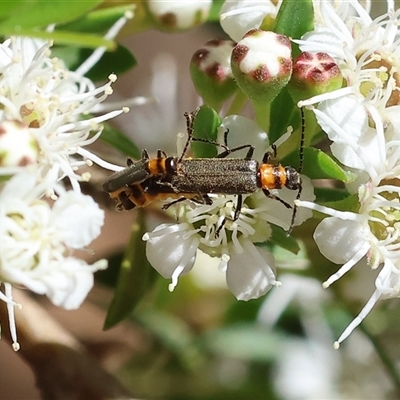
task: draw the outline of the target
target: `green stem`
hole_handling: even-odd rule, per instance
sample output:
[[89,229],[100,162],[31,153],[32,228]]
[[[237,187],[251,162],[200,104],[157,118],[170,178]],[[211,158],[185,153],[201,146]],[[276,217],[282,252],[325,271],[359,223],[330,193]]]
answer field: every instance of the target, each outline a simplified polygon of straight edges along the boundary
[[317,134],[320,130],[320,129],[314,114],[311,110],[304,108],[305,122],[305,147],[309,147],[315,134]]
[[114,296],[109,307],[104,325],[104,329],[109,329],[129,316],[154,282],[157,274],[148,261],[146,257],[146,244],[142,238],[144,233],[147,231],[145,221],[145,212],[140,207],[137,211],[137,218],[132,227],[131,236],[122,261],[116,289],[114,291]]
[[270,131],[269,130],[271,103],[269,102],[262,102],[264,103],[252,101],[254,102],[252,102],[255,113],[256,119],[256,121],[261,128],[266,132]]
[[53,40],[58,44],[75,45],[78,47],[96,48],[104,46],[108,51],[112,51],[116,49],[116,42],[113,40],[108,40],[96,35],[97,34],[63,31],[59,30],[50,32],[37,30],[33,29],[21,28],[17,30],[14,28],[4,27],[0,27],[0,36],[5,37],[16,35],[20,36],[33,37],[46,40]]
[[248,97],[239,89],[238,89],[232,101],[226,114],[227,116],[230,115],[240,114],[244,106],[248,100]]

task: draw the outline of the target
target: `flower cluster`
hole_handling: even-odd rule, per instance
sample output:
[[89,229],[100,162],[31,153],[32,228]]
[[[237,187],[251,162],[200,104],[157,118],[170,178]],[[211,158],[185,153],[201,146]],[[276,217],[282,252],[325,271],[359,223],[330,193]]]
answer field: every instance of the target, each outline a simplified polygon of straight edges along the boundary
[[[271,21],[277,17],[281,2],[261,1],[254,2],[234,1],[225,2],[220,13],[221,25],[236,44],[228,43],[232,49],[230,61],[226,55],[228,46],[218,42],[213,43],[213,48],[200,51],[200,57],[192,59],[191,73],[198,92],[206,102],[218,97],[218,108],[235,90],[232,85],[231,70],[236,84],[252,103],[259,125],[267,130],[266,117],[270,111],[269,104],[287,83],[290,94],[299,107],[305,107],[313,112],[315,119],[331,141],[331,153],[357,177],[349,186],[348,211],[341,211],[315,204],[311,191],[305,191],[296,205],[330,215],[317,226],[314,237],[322,254],[335,263],[343,263],[343,267],[323,284],[326,288],[365,257],[372,269],[380,269],[376,282],[376,289],[366,306],[335,343],[336,348],[363,319],[380,298],[400,297],[399,226],[400,193],[399,108],[399,11],[394,11],[394,2],[387,0],[387,13],[375,19],[369,16],[370,2],[361,3],[355,0],[334,2],[314,0],[313,4],[314,16],[314,29],[293,42],[299,45],[302,54],[292,63],[290,41],[284,36],[267,31]],[[181,223],[160,227],[145,236],[150,262],[163,276],[172,278],[174,287],[180,274],[188,272],[195,264],[196,252],[201,251],[220,258],[220,269],[226,271],[228,285],[238,299],[256,298],[278,283],[273,273],[274,262],[271,254],[264,254],[264,263],[260,261],[266,250],[253,244],[268,241],[268,234],[258,238],[260,220],[265,234],[269,223],[288,228],[278,221],[287,212],[278,201],[275,205],[258,194],[247,197],[238,219],[234,221],[235,201],[229,197],[216,197],[210,206],[184,205],[180,212]],[[233,143],[243,143],[243,136],[235,135],[235,130],[247,133],[246,142],[254,144],[257,151],[265,152],[268,147],[265,142],[251,142],[259,134],[236,116],[228,124]],[[225,71],[224,78],[229,84],[229,91],[223,87],[215,75],[216,70]],[[241,268],[242,256],[251,261],[252,267]],[[303,177],[303,186],[307,188],[307,180]],[[284,192],[278,195],[286,201]],[[175,252],[173,244],[180,242]]]
[[314,30],[308,33],[298,42],[302,50],[313,53],[324,51],[332,57],[340,68],[345,81],[344,87],[302,101],[300,105],[312,108],[318,122],[332,142],[331,149],[333,155],[356,174],[357,180],[348,188],[356,202],[352,207],[352,211],[341,211],[307,202],[301,201],[297,204],[330,215],[319,224],[313,236],[322,254],[330,260],[343,266],[323,284],[327,287],[340,278],[363,258],[373,270],[379,269],[375,284],[375,291],[365,306],[334,344],[336,348],[358,326],[378,300],[400,296],[400,243],[399,238],[400,182],[399,178],[400,162],[399,141],[400,137],[399,112],[399,80],[398,75],[400,55],[398,48],[400,33],[398,28],[400,11],[394,11],[392,2],[388,1],[388,12],[374,20],[356,0],[343,3],[337,10],[328,2],[319,2],[319,17]]
[[[93,285],[93,271],[107,267],[106,259],[90,265],[73,255],[74,251],[86,248],[99,234],[104,220],[104,213],[91,197],[81,193],[79,182],[89,180],[90,174],[79,168],[101,160],[84,148],[96,140],[102,132],[101,122],[116,116],[127,110],[122,109],[87,118],[92,114],[102,112],[102,103],[112,92],[111,85],[117,77],[110,75],[108,82],[98,88],[83,74],[95,64],[105,51],[96,52],[78,71],[69,71],[61,60],[51,56],[51,43],[25,37],[10,37],[0,45],[0,173],[3,182],[0,187],[0,280],[5,290],[0,293],[0,298],[7,303],[14,349],[18,351],[13,308],[17,305],[12,298],[12,286],[25,287],[37,293],[46,295],[55,304],[67,309],[78,308]],[[126,16],[110,29],[109,35],[114,37],[126,20]],[[73,190],[67,190],[64,182],[66,177]]]
[[[255,194],[248,193],[238,196],[210,194],[211,204],[197,204],[193,202],[179,202],[179,223],[162,225],[142,236],[147,243],[147,257],[151,264],[162,276],[172,279],[170,290],[174,289],[178,281],[178,277],[194,268],[201,252],[218,259],[219,270],[225,273],[228,287],[238,299],[245,300],[257,298],[266,293],[271,287],[279,285],[275,277],[275,258],[265,245],[271,235],[271,224],[290,231],[293,217],[295,225],[299,225],[312,215],[303,209],[295,215],[294,200],[300,192],[296,189],[273,184],[272,172],[270,186],[261,185],[261,176],[257,177],[259,190]],[[226,41],[218,40],[210,41],[195,53],[191,61],[190,71],[194,85],[206,104],[219,110],[230,96],[241,95],[238,86],[252,102],[260,119],[256,122],[238,115],[240,108],[229,110],[220,127],[220,144],[224,133],[229,131],[228,140],[230,148],[254,145],[253,158],[261,161],[266,153],[273,153],[291,134],[284,134],[270,148],[266,131],[268,116],[268,105],[288,82],[292,71],[291,46],[288,37],[258,29],[266,17],[274,18],[279,7],[270,1],[258,2],[229,1],[224,3],[220,12],[221,24],[233,40]],[[313,190],[309,178],[301,176],[301,199],[314,201]],[[236,153],[231,157],[238,157],[243,154]]]

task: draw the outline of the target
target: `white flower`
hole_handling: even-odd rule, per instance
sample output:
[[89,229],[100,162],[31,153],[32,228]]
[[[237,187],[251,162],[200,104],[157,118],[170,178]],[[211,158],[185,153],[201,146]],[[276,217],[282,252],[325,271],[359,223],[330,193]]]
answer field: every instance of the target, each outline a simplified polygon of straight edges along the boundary
[[[50,175],[57,180],[67,176],[76,189],[77,182],[83,179],[76,171],[78,167],[86,164],[82,157],[99,163],[103,161],[83,148],[98,138],[102,130],[101,123],[122,113],[125,109],[116,110],[97,117],[86,118],[88,114],[100,112],[105,108],[100,105],[112,92],[111,85],[117,78],[111,74],[107,83],[97,89],[90,79],[82,75],[95,64],[104,50],[100,48],[75,72],[67,70],[62,60],[51,58],[50,43],[26,37],[11,37],[0,44],[0,121],[20,121],[25,127],[25,131],[37,145],[37,164],[38,174],[45,179]],[[0,174],[7,175],[18,172],[21,168],[19,163],[0,169]],[[114,36],[126,20],[124,16],[109,30]]]
[[226,279],[229,290],[233,293],[238,300],[246,300],[259,298],[267,292],[274,286],[280,286],[280,282],[276,280],[274,272],[275,268],[275,260],[272,254],[266,249],[255,246],[251,240],[244,238],[238,241],[243,250],[242,252],[232,243],[228,248],[229,256],[229,260],[227,264],[226,275]]
[[[357,1],[350,1],[345,5],[336,9],[328,2],[320,1],[320,20],[316,22],[315,30],[304,35],[298,42],[302,51],[328,53],[339,66],[346,81],[346,86],[338,90],[322,94],[301,102],[299,106],[320,103],[314,111],[318,121],[333,142],[332,153],[345,165],[365,171],[374,179],[385,170],[385,155],[382,151],[385,141],[399,139],[399,128],[393,124],[397,121],[390,109],[399,104],[398,88],[400,81],[397,72],[400,66],[400,53],[398,49],[399,25],[400,11],[391,11],[373,20]],[[392,2],[388,2],[388,10],[392,6]]]
[[362,259],[366,258],[367,264],[373,269],[381,268],[375,283],[375,290],[365,307],[346,329],[335,344],[337,348],[341,342],[346,339],[368,314],[378,300],[388,298],[399,297],[400,285],[400,247],[399,243],[400,231],[400,182],[398,178],[400,171],[400,166],[359,187],[359,212],[348,212],[340,211],[299,200],[298,205],[322,212],[331,216],[323,220],[316,229],[314,237],[321,253],[330,260],[343,266],[322,285],[326,288],[340,278]]
[[[28,172],[20,172],[7,182],[0,194],[0,281],[8,285],[23,286],[39,294],[45,294],[55,304],[67,309],[77,308],[86,296],[93,284],[93,274],[96,270],[105,268],[107,264],[105,259],[91,265],[72,256],[73,251],[82,249],[98,236],[104,220],[104,213],[90,197],[75,191],[67,192],[57,185],[56,189],[60,195],[51,209],[48,203],[40,198],[47,189],[46,185],[37,183],[35,175]],[[16,305],[8,300],[8,305]],[[4,294],[0,297],[5,300]]]
[[399,210],[400,136],[398,111],[400,107],[398,92],[399,82],[400,53],[398,49],[400,10],[393,11],[393,2],[387,1],[388,13],[373,20],[357,1],[350,1],[335,10],[329,2],[319,2],[320,10],[314,31],[306,34],[298,43],[303,51],[316,52],[321,51],[326,52],[336,60],[346,81],[346,87],[300,102],[302,106],[320,103],[314,110],[318,122],[332,142],[332,153],[345,165],[357,170],[358,202],[352,208],[355,212],[339,211],[307,202],[299,201],[298,205],[322,212],[331,216],[323,220],[316,229],[314,238],[322,254],[335,263],[344,265],[322,285],[326,288],[341,277],[363,258],[371,268],[380,270],[375,282],[375,291],[360,313],[345,330],[335,344],[336,348],[360,324],[379,299],[399,297],[400,254],[398,242],[399,234]]
[[[226,273],[227,286],[238,299],[247,300],[259,297],[264,294],[273,286],[279,284],[275,279],[274,268],[274,258],[266,249],[256,247],[248,237],[254,235],[261,240],[266,240],[270,234],[270,228],[266,221],[258,226],[263,230],[256,230],[253,226],[256,222],[255,215],[263,210],[251,210],[247,214],[247,207],[243,207],[239,219],[233,223],[228,219],[216,238],[215,234],[225,217],[232,218],[233,214],[233,196],[221,196],[213,198],[213,205],[196,205],[191,203],[185,204],[185,222],[178,224],[161,225],[152,232],[144,235],[143,239],[147,241],[146,252],[148,260],[152,265],[163,277],[173,279],[169,290],[173,290],[178,282],[178,277],[190,271],[195,264],[197,252],[202,251],[220,258],[219,270]],[[198,225],[201,222],[200,228],[195,228],[194,224]],[[232,235],[232,241],[228,240],[228,235]]]
[[52,223],[57,230],[62,233],[64,242],[66,246],[77,249],[83,248],[91,243],[94,239],[100,235],[101,228],[104,222],[104,213],[90,196],[85,196],[78,192],[72,191],[67,191],[61,195],[54,204],[52,211]]
[[268,0],[249,1],[245,0],[237,1],[233,1],[229,0],[224,2],[220,12],[220,23],[223,30],[236,42],[240,41],[247,32],[252,29],[259,29],[264,19],[268,16],[275,18],[280,6],[282,2],[281,0],[277,2]]
[[[0,292],[0,299],[7,303],[14,349],[18,350],[13,307],[18,306],[12,299],[12,286],[21,286],[39,294],[44,294],[56,305],[68,309],[78,308],[93,285],[93,272],[107,267],[107,260],[101,260],[89,265],[75,256],[76,251],[85,249],[99,234],[104,221],[104,213],[90,196],[82,195],[78,182],[90,178],[87,173],[80,174],[77,169],[94,161],[107,168],[114,167],[83,148],[98,138],[102,130],[101,122],[121,114],[125,108],[105,113],[106,107],[102,102],[112,93],[111,84],[116,79],[115,75],[109,75],[109,82],[98,88],[84,74],[94,66],[106,49],[99,48],[74,72],[68,71],[62,61],[56,58],[50,58],[50,43],[30,38],[12,37],[0,44],[0,175],[13,175],[0,189],[0,283],[4,283],[4,292]],[[128,12],[110,28],[105,37],[112,40],[132,14]],[[66,191],[61,180],[67,176],[74,190]],[[52,208],[44,196],[53,199]],[[104,113],[97,117],[87,117],[94,113]]]

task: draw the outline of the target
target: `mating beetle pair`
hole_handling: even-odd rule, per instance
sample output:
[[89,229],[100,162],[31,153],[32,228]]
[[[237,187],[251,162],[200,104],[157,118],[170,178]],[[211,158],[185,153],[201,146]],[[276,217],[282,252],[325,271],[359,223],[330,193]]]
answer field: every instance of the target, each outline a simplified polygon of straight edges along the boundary
[[[302,184],[300,174],[303,162],[304,132],[304,116],[302,111],[302,132],[300,148],[300,159],[299,172],[293,168],[269,163],[270,153],[266,152],[261,163],[253,159],[254,147],[247,144],[230,149],[227,145],[227,131],[225,135],[224,145],[207,141],[225,149],[216,158],[185,158],[186,153],[191,141],[203,141],[193,137],[193,124],[195,113],[186,113],[188,139],[180,157],[167,157],[165,153],[158,149],[157,158],[149,158],[148,153],[143,149],[141,160],[135,161],[128,159],[128,167],[112,175],[102,186],[104,191],[108,192],[111,198],[118,200],[117,210],[128,210],[138,207],[144,207],[157,200],[175,199],[162,207],[165,209],[176,203],[187,199],[206,204],[213,204],[208,194],[238,195],[233,221],[239,218],[243,200],[241,195],[254,193],[261,189],[267,197],[276,199],[288,208],[292,208],[289,204],[270,192],[274,189],[286,188],[298,191],[296,199],[300,197],[302,189]],[[231,153],[248,147],[248,152],[244,158],[227,158]],[[288,234],[291,232],[295,220],[297,208],[294,204],[291,223]]]

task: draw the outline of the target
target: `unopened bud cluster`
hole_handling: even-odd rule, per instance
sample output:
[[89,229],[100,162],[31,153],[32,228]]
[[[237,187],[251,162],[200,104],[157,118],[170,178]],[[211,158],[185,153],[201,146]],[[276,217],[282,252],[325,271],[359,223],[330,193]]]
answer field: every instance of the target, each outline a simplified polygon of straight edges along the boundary
[[338,89],[343,85],[343,79],[340,69],[331,56],[325,53],[301,53],[292,63],[292,48],[289,38],[284,35],[258,29],[251,29],[237,44],[228,40],[211,40],[193,54],[190,66],[191,77],[198,93],[207,104],[219,109],[221,104],[240,89],[256,106],[269,104],[290,81],[289,91],[295,102],[323,93]]

